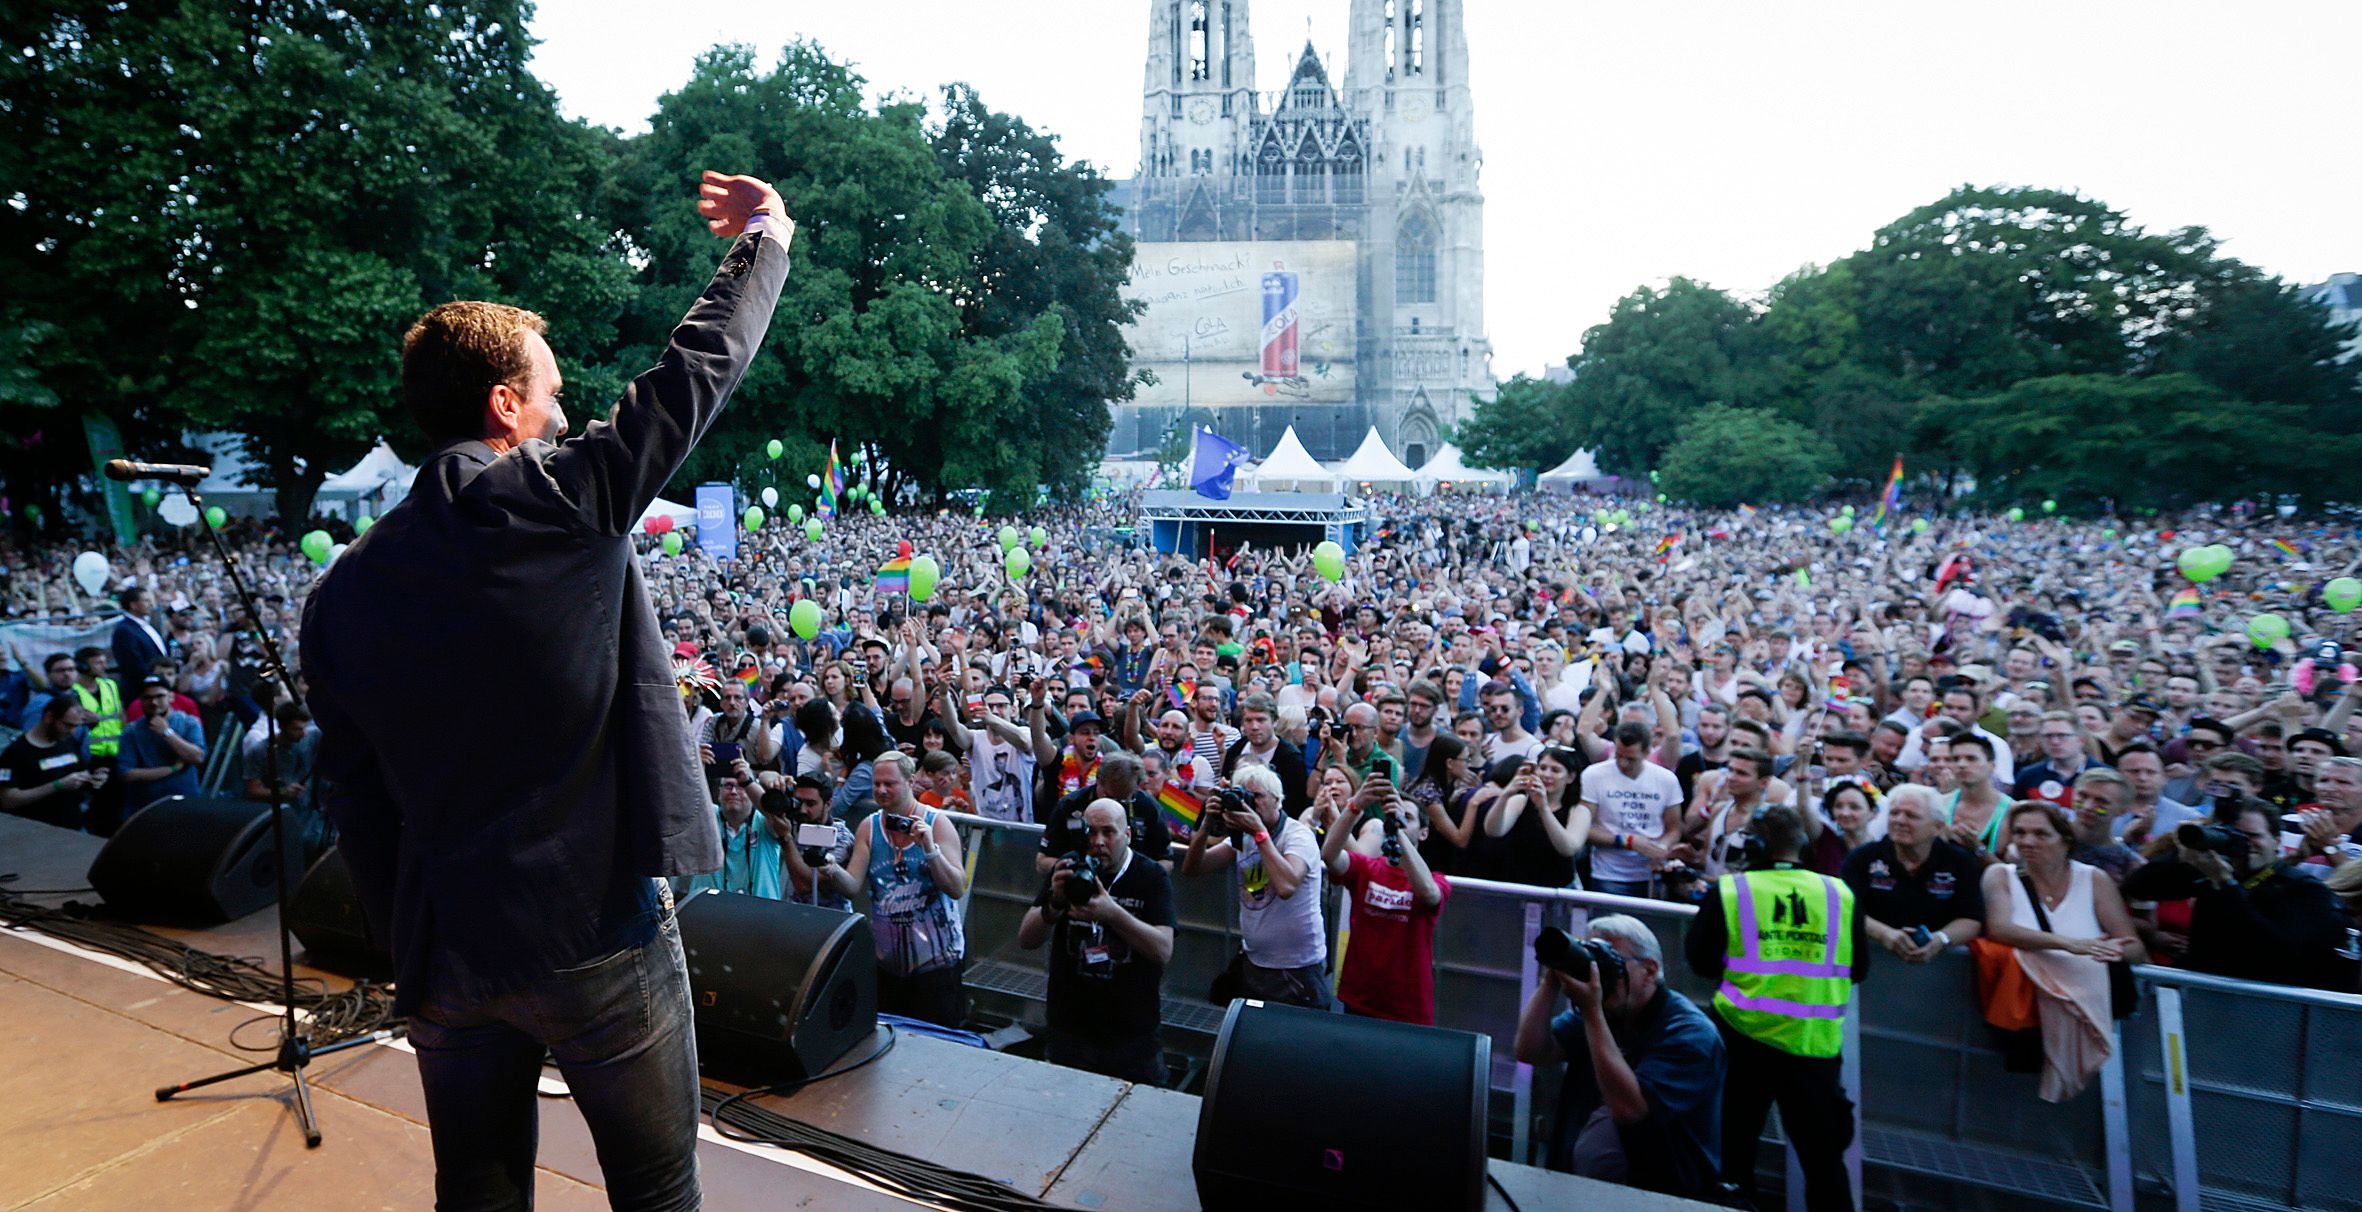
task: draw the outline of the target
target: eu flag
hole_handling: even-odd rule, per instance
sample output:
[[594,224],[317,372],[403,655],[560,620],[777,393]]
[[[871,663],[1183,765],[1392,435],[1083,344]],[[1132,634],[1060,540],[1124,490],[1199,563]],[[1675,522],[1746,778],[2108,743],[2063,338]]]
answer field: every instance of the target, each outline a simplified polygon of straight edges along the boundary
[[1237,467],[1248,460],[1249,454],[1245,448],[1207,429],[1199,428],[1196,432],[1188,481],[1200,495],[1217,500],[1228,499]]

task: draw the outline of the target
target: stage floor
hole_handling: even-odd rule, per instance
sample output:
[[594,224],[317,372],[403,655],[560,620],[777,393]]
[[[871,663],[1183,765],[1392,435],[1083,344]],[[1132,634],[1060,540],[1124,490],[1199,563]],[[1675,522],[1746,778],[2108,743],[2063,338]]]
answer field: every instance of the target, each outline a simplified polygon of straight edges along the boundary
[[[280,1075],[260,1074],[156,1103],[153,1089],[259,1060],[231,1046],[231,1033],[260,1010],[193,993],[125,963],[23,932],[0,934],[0,1210],[124,1209],[431,1208],[433,1161],[414,1060],[400,1045],[375,1044],[320,1058],[309,1069],[324,1146],[305,1150]],[[877,1146],[990,1177],[1064,1207],[1184,1212],[1198,1208],[1189,1163],[1198,1099],[983,1050],[907,1036],[877,1063],[763,1106]],[[723,1140],[706,1126],[698,1148],[708,1209],[807,1207],[853,1212],[921,1207],[803,1156]],[[537,1199],[544,1209],[594,1209],[607,1206],[586,1126],[569,1101],[544,1099]],[[101,840],[0,815],[0,871],[17,874],[10,888],[78,888]],[[1677,1209],[1700,1206],[1496,1161],[1492,1169],[1523,1208]],[[207,930],[157,930],[215,953],[277,959],[273,911]],[[241,1043],[268,1042],[270,1028],[260,1021],[238,1032]],[[94,895],[28,897],[50,905]],[[1507,1208],[1488,1188],[1489,1207]]]

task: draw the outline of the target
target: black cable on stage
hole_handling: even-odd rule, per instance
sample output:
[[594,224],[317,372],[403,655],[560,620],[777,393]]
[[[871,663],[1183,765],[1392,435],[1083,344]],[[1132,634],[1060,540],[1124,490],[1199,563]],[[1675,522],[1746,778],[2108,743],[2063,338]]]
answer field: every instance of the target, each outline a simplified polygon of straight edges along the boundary
[[746,1100],[759,1096],[792,1092],[810,1084],[847,1073],[875,1061],[894,1045],[893,1034],[886,1041],[859,1061],[798,1082],[728,1094],[708,1088],[703,1090],[703,1101],[718,1133],[735,1142],[765,1144],[801,1153],[858,1176],[895,1195],[966,1212],[1010,1212],[1053,1208],[1051,1204],[994,1180],[880,1148],[773,1112]]
[[[279,977],[253,959],[215,955],[129,925],[93,919],[80,908],[55,909],[22,900],[25,891],[0,886],[0,925],[12,930],[30,930],[139,964],[173,982],[198,993],[234,1002],[275,1003],[282,993]],[[297,1009],[307,1012],[311,1045],[318,1047],[393,1025],[391,994],[381,986],[364,981],[340,992],[330,992],[322,979],[300,976],[295,980]]]
[[1488,1167],[1487,1180],[1507,1206],[1510,1212],[1521,1212],[1520,1207],[1496,1175],[1491,1172]]

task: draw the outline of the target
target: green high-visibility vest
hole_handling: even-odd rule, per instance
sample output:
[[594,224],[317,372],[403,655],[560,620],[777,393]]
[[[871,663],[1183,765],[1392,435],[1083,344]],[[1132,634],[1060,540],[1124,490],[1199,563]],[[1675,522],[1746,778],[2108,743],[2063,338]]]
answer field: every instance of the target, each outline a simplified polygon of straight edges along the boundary
[[84,687],[77,680],[74,689],[84,708],[96,718],[88,733],[90,755],[94,757],[113,757],[119,752],[121,735],[124,729],[122,702],[119,688],[113,680],[101,678],[96,693]]
[[1842,881],[1804,869],[1782,868],[1722,877],[1719,883],[1727,939],[1724,978],[1712,1001],[1724,1022],[1752,1039],[1798,1056],[1835,1057],[1841,1052],[1845,1009],[1851,996],[1854,894]]

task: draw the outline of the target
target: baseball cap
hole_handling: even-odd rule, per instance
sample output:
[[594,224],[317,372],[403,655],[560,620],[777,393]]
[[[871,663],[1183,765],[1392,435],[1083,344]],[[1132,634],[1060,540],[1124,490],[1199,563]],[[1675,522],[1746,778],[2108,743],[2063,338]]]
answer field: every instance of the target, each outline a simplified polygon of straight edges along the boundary
[[2150,695],[2136,693],[2126,698],[2121,705],[2126,710],[2146,712],[2153,716],[2163,716],[2163,706]]

